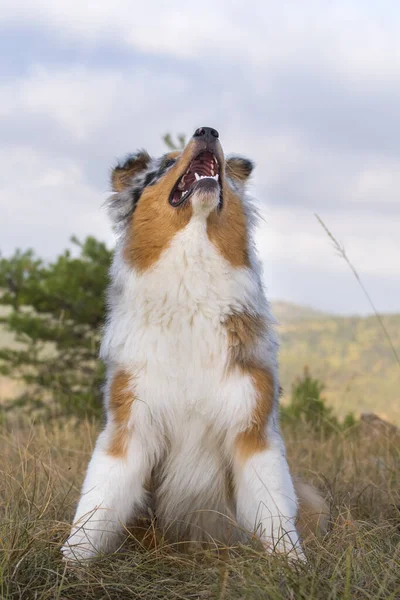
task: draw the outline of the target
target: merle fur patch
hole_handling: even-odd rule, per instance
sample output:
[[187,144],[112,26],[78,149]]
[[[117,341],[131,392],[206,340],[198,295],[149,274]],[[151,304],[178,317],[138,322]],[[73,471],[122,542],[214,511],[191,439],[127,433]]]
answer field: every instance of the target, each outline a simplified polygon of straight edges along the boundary
[[125,222],[131,218],[145,188],[158,182],[160,179],[168,170],[175,163],[176,159],[162,157],[158,159],[154,159],[150,158],[145,167],[138,171],[132,170],[132,166],[137,159],[141,160],[142,153],[129,156],[122,165],[120,164],[114,169],[113,175],[117,169],[119,173],[124,170],[124,165],[127,165],[127,173],[124,177],[125,189],[114,194],[110,197],[106,203],[107,211],[110,218],[117,227],[123,226]]

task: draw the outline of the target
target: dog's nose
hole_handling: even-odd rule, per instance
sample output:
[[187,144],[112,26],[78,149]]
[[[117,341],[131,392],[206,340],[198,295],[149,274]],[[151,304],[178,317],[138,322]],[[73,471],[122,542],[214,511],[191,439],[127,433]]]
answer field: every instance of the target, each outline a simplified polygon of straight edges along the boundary
[[206,141],[215,141],[219,136],[219,135],[218,131],[212,128],[208,127],[201,127],[195,130],[193,137],[197,138],[201,138],[205,140]]

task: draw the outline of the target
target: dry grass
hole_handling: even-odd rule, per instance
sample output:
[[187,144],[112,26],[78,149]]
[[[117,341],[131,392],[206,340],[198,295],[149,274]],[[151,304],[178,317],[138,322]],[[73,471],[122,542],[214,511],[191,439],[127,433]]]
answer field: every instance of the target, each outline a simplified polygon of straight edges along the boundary
[[297,432],[285,431],[292,469],[318,485],[329,497],[332,507],[332,529],[324,539],[310,542],[306,549],[308,563],[290,566],[282,558],[266,557],[254,548],[232,548],[229,557],[218,557],[210,551],[188,556],[161,543],[150,551],[131,538],[118,554],[102,559],[88,568],[67,569],[60,558],[59,549],[67,534],[84,471],[96,436],[96,426],[85,421],[77,425],[66,423],[45,427],[40,425],[15,431],[4,425],[0,435],[1,463],[0,597],[4,599],[108,600],[137,598],[154,600],[199,598],[250,599],[381,599],[400,598],[400,495],[399,476],[400,442],[384,433],[374,436],[363,433],[346,437],[338,435],[323,441],[301,427]]

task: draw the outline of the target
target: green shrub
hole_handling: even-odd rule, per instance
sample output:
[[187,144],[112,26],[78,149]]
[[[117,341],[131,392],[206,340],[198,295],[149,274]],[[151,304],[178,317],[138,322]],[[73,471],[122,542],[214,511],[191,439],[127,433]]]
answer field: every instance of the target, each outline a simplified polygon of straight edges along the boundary
[[324,384],[319,380],[311,375],[308,367],[305,367],[302,376],[297,378],[292,385],[291,398],[289,405],[281,407],[281,418],[284,423],[296,424],[300,421],[309,424],[314,431],[327,435],[335,431],[346,429],[354,425],[356,421],[354,415],[350,412],[345,418],[342,424],[334,414],[332,408],[327,405],[326,400],[323,396]]
[[102,409],[101,388],[104,372],[103,364],[97,359],[101,327],[103,323],[105,308],[105,295],[111,254],[105,244],[89,237],[82,243],[73,237],[72,242],[78,250],[78,256],[74,256],[68,249],[53,262],[47,263],[36,257],[33,251],[17,252],[10,258],[0,259],[0,303],[12,308],[0,320],[15,336],[17,346],[0,350],[0,365],[1,373],[24,381],[27,385],[26,392],[10,404],[10,408],[26,409],[33,412],[40,410],[43,415],[71,414],[79,417],[100,415]]

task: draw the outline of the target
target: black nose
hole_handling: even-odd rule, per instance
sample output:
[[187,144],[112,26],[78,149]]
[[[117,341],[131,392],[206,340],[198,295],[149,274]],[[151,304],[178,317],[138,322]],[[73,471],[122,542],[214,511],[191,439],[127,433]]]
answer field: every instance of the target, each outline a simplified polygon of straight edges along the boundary
[[196,130],[193,136],[194,137],[202,138],[208,141],[215,141],[215,139],[219,137],[219,135],[218,131],[212,128],[208,127],[201,127]]

